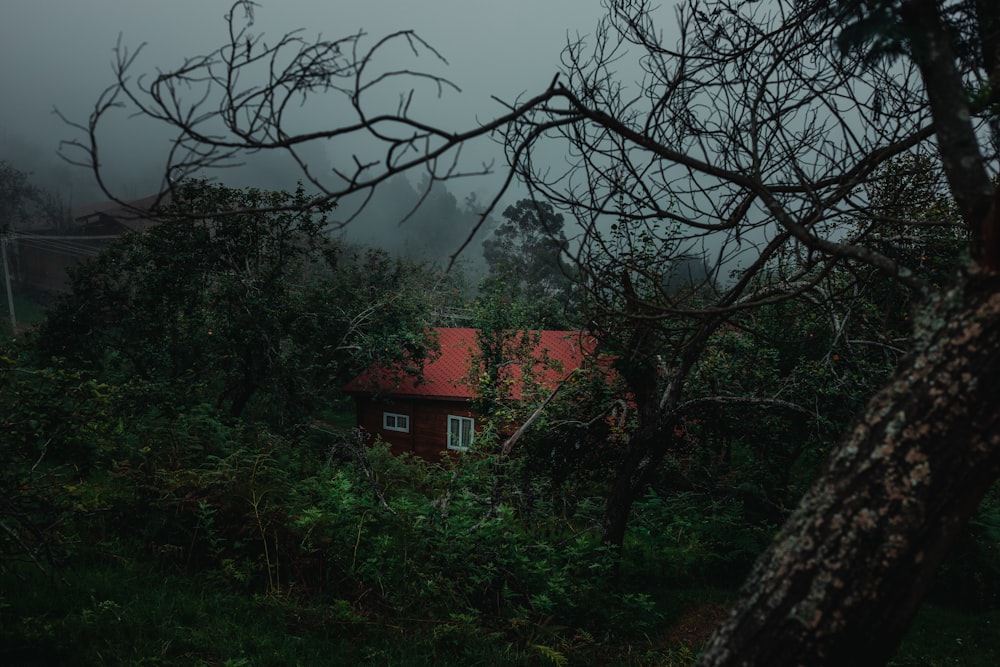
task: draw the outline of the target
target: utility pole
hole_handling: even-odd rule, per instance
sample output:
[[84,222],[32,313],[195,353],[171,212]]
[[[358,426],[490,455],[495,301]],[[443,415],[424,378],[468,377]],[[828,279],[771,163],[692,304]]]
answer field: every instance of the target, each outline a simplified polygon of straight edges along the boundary
[[9,315],[12,331],[16,333],[16,326],[17,326],[14,303],[12,294],[11,281],[7,256],[7,246],[11,235],[8,233],[3,235],[0,241],[0,255],[2,255],[2,260],[5,280],[7,301],[8,301]]

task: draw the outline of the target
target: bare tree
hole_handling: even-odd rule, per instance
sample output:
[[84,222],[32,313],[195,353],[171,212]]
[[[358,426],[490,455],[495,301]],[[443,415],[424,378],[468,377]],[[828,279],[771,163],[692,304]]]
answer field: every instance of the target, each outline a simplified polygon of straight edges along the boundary
[[[229,39],[222,47],[206,55],[188,57],[176,68],[159,70],[153,76],[137,74],[144,44],[130,50],[120,37],[114,51],[115,82],[102,92],[85,123],[62,117],[78,136],[60,143],[60,154],[67,162],[92,170],[102,191],[115,202],[128,205],[108,180],[100,135],[117,121],[118,111],[152,120],[173,135],[163,166],[162,201],[176,185],[191,177],[206,178],[216,170],[239,166],[261,152],[283,153],[297,166],[308,189],[316,194],[307,206],[355,203],[342,217],[348,224],[370,200],[377,187],[399,173],[422,171],[421,195],[407,215],[413,214],[441,181],[490,173],[492,164],[465,168],[461,149],[475,139],[486,138],[535,105],[533,99],[490,121],[460,131],[435,125],[416,110],[425,96],[459,91],[457,86],[433,70],[448,63],[430,44],[412,31],[400,31],[372,40],[363,30],[338,39],[309,41],[300,30],[286,34],[269,44],[262,33],[253,33],[256,1],[236,0],[226,15]],[[333,127],[302,130],[301,106],[322,97]],[[346,161],[325,173],[308,161],[318,145]],[[427,63],[427,67],[387,67],[384,62],[400,49],[408,51],[414,64]],[[480,225],[499,200],[500,192],[480,218]],[[473,228],[457,254],[476,234]],[[386,99],[397,98],[394,109]]]
[[[703,653],[702,664],[878,664],[888,659],[909,623],[938,564],[1000,470],[1000,416],[995,399],[1000,377],[1000,197],[995,182],[1000,76],[1000,18],[991,0],[853,0],[820,4],[807,0],[687,0],[676,12],[677,40],[666,37],[657,22],[661,13],[647,0],[605,0],[608,12],[590,40],[569,43],[561,73],[545,91],[509,105],[505,114],[463,133],[437,128],[411,116],[412,91],[404,94],[394,114],[369,114],[366,101],[372,92],[396,80],[448,87],[440,76],[408,69],[372,74],[374,56],[390,41],[403,41],[417,54],[437,54],[412,33],[396,33],[363,50],[362,35],[312,43],[290,34],[271,47],[237,27],[236,9],[253,10],[249,1],[234,5],[228,46],[144,83],[128,78],[135,56],[118,47],[118,82],[102,96],[76,147],[99,174],[96,127],[121,100],[178,130],[167,171],[168,180],[232,162],[247,152],[275,149],[290,153],[325,202],[373,189],[391,175],[420,166],[437,179],[457,177],[459,149],[473,138],[499,134],[508,152],[507,184],[517,177],[538,197],[573,215],[584,226],[575,254],[601,322],[625,321],[614,343],[639,416],[616,470],[604,525],[606,542],[621,543],[631,503],[673,443],[674,426],[693,403],[733,403],[735,396],[688,395],[690,374],[713,334],[735,313],[795,297],[822,298],[825,279],[840,266],[869,266],[930,299],[907,358],[844,435],[818,480],[756,567],[734,612]],[[879,251],[885,217],[871,214],[868,194],[884,163],[925,146],[936,146],[970,244],[971,262],[952,288],[933,290],[897,257]],[[358,158],[331,183],[310,172],[297,150],[312,141],[339,141],[361,134],[381,148],[379,159]],[[290,102],[322,93],[340,96],[348,113],[334,128],[296,135],[287,129]],[[710,268],[704,284],[678,290],[666,279],[672,262],[693,256]],[[629,88],[616,73],[630,57],[642,68],[639,82]],[[265,83],[243,88],[239,80],[255,66],[270,73]],[[763,396],[740,398],[765,408],[795,409],[788,403]],[[547,164],[539,147],[561,141],[563,160]],[[206,91],[189,104],[180,93],[190,87]]]
[[[929,286],[871,242],[887,221],[869,212],[868,186],[888,160],[935,141],[959,213],[969,232],[972,261],[956,285],[933,296],[910,354],[845,435],[818,480],[751,575],[739,604],[702,655],[702,664],[878,664],[888,659],[912,618],[938,564],[1000,471],[1000,415],[995,400],[1000,372],[999,193],[995,183],[998,98],[998,11],[984,2],[846,2],[831,8],[811,2],[687,2],[677,10],[678,43],[668,44],[647,1],[608,0],[608,14],[590,44],[575,42],[566,51],[562,93],[507,128],[508,155],[520,178],[540,196],[558,203],[587,223],[579,257],[605,318],[629,321],[617,346],[626,359],[622,372],[636,400],[639,423],[616,470],[605,517],[605,540],[620,544],[631,503],[673,442],[674,427],[693,398],[685,395],[691,369],[728,313],[819,290],[827,273],[839,265],[870,265],[924,295]],[[663,282],[664,261],[691,253],[714,256],[716,270],[732,269],[733,279],[712,289],[670,295]],[[614,74],[625,48],[640,49],[643,77],[632,93]],[[535,147],[545,140],[563,141],[567,158],[562,170],[535,161]],[[600,223],[609,216],[620,221],[609,233]]]
[[[537,192],[589,221],[579,255],[607,317],[629,320],[619,347],[627,358],[623,374],[636,400],[639,424],[618,467],[605,516],[605,539],[620,543],[629,506],[673,439],[674,426],[690,401],[685,392],[692,367],[729,312],[817,290],[830,270],[839,265],[867,264],[922,293],[929,288],[911,270],[869,244],[886,220],[867,213],[866,185],[886,161],[935,140],[961,219],[969,229],[972,261],[957,284],[934,297],[918,330],[913,351],[849,429],[814,486],[750,576],[739,605],[702,655],[702,664],[799,664],[882,663],[891,655],[928,587],[933,572],[1000,470],[1000,412],[996,408],[1000,248],[994,145],[998,94],[986,82],[998,81],[997,10],[980,3],[851,3],[828,12],[810,2],[689,2],[678,10],[679,44],[665,44],[648,3],[614,1],[592,44],[575,43],[566,52],[565,93],[508,128],[509,153],[520,178]],[[663,286],[664,259],[700,248],[714,252],[716,268],[735,268],[733,280],[712,291],[671,295]],[[893,47],[904,59],[864,42],[843,50],[846,29],[884,10],[892,18],[897,4],[901,12]],[[612,72],[624,45],[642,49],[643,78],[632,97]],[[562,172],[532,161],[543,138],[564,141],[569,164]],[[610,236],[599,224],[608,215],[621,220]]]
[[[832,270],[845,263],[865,263],[919,291],[925,286],[907,267],[862,241],[870,230],[846,227],[868,206],[863,186],[886,161],[918,146],[933,134],[933,118],[920,92],[917,69],[890,62],[867,64],[859,57],[845,57],[833,43],[842,26],[837,16],[818,19],[800,3],[689,2],[677,10],[678,44],[668,44],[655,20],[658,14],[648,2],[611,2],[591,42],[572,42],[564,53],[565,70],[556,95],[506,127],[507,154],[520,179],[540,197],[560,204],[585,225],[575,259],[587,280],[600,329],[622,333],[613,343],[623,375],[636,402],[638,425],[618,466],[607,504],[603,538],[621,545],[631,506],[666,453],[673,449],[690,400],[726,402],[733,397],[687,396],[690,376],[714,333],[734,312],[817,292]],[[668,278],[673,266],[693,258],[709,267],[701,289],[677,290]],[[614,75],[629,50],[641,52],[642,79],[631,89]],[[537,161],[537,146],[554,140],[565,145],[563,169]],[[790,407],[767,396],[753,397],[759,406],[783,409]]]

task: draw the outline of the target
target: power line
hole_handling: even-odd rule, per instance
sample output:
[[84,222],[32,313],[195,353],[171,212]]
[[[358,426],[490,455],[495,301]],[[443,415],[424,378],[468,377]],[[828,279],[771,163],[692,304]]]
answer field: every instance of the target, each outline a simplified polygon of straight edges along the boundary
[[86,256],[96,256],[102,248],[91,245],[92,241],[100,241],[117,240],[120,236],[116,235],[86,236],[31,234],[16,232],[8,232],[0,235],[0,253],[2,261],[9,315],[12,330],[16,332],[17,322],[7,255],[7,247],[9,243],[16,242],[27,247],[33,247],[54,254],[79,257]]

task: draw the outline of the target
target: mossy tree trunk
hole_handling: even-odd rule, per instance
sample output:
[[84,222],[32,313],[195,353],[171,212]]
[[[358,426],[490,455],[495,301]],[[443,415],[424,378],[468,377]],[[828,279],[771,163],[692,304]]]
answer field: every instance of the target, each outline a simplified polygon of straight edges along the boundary
[[848,430],[817,481],[748,578],[737,607],[709,643],[700,660],[701,665],[882,665],[892,656],[927,591],[935,570],[1000,472],[1000,276],[974,274],[939,299],[929,311],[918,346]]

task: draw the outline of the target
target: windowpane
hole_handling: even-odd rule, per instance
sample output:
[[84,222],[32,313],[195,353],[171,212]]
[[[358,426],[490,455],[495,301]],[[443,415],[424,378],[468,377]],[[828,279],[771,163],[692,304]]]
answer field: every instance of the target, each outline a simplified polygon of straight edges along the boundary
[[408,432],[409,430],[409,417],[406,415],[385,412],[387,413],[383,413],[383,428],[386,430]]
[[449,415],[447,425],[448,425],[447,444],[448,449],[464,450],[468,448],[472,443],[474,431],[474,419],[466,417],[453,416]]

